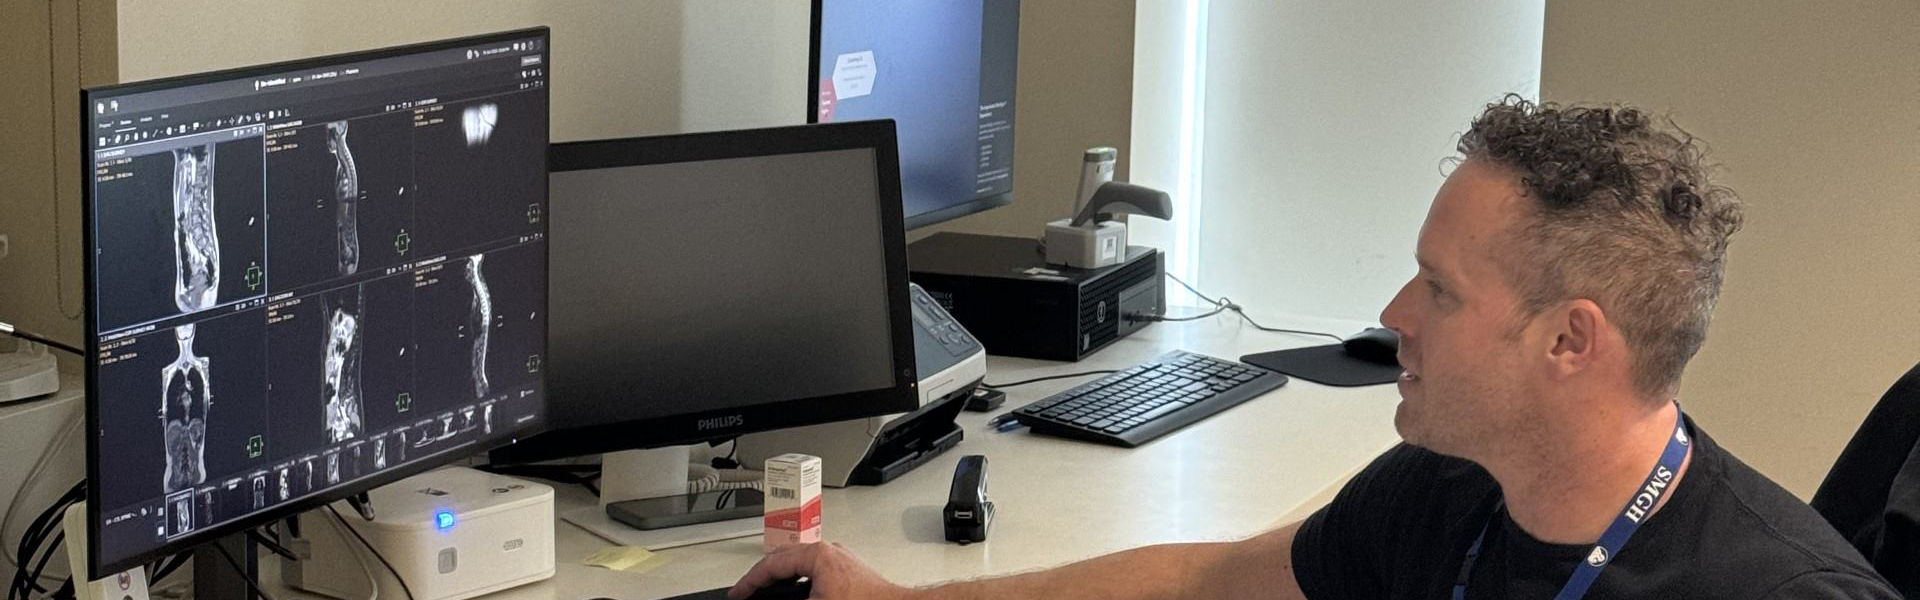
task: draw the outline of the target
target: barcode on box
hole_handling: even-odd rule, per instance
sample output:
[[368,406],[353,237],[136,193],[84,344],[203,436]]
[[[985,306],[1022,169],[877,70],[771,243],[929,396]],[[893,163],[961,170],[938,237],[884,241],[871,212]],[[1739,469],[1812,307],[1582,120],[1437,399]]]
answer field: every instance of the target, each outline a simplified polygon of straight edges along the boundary
[[796,498],[796,490],[788,488],[772,488],[769,493],[775,498],[792,500]]

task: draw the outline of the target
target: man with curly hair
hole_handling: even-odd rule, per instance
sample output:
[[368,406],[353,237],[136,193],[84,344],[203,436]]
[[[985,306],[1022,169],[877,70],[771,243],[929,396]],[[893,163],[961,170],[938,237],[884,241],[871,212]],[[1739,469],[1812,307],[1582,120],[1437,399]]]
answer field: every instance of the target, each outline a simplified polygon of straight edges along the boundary
[[1459,141],[1457,164],[1432,201],[1416,246],[1417,273],[1383,311],[1382,322],[1401,336],[1397,429],[1405,441],[1367,466],[1327,505],[1303,521],[1238,542],[1154,545],[1040,572],[918,590],[891,585],[836,545],[789,546],[767,557],[731,591],[734,598],[776,580],[806,575],[821,598],[1310,598],[1316,600],[1406,598],[1899,598],[1851,547],[1810,508],[1719,446],[1682,412],[1676,396],[1684,367],[1701,346],[1719,292],[1729,238],[1741,226],[1741,205],[1732,192],[1711,182],[1700,143],[1632,108],[1541,105],[1511,96],[1486,108]]

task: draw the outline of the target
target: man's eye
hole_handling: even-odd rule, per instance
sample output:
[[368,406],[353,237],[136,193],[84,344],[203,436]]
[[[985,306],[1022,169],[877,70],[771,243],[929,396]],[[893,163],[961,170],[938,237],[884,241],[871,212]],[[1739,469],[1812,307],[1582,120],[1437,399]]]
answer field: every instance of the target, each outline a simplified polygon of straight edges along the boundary
[[1445,291],[1436,283],[1429,280],[1428,286],[1432,295],[1439,298]]

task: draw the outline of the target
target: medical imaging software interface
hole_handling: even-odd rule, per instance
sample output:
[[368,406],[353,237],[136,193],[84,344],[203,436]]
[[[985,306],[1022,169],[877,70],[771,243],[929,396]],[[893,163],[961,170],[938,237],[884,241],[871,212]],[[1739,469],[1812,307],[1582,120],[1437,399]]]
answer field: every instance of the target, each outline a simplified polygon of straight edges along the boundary
[[303,500],[433,456],[478,449],[536,427],[544,417],[548,105],[545,36],[372,56],[263,74],[93,93],[89,96],[93,327],[99,538],[102,564],[117,563],[266,509]]

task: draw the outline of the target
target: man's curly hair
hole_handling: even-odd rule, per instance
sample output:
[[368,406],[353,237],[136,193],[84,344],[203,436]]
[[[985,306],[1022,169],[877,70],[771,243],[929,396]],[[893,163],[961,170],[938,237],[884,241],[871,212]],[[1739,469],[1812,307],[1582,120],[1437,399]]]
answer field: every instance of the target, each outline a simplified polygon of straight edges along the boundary
[[1458,150],[1466,160],[1483,160],[1516,172],[1530,202],[1512,239],[1514,252],[1501,253],[1526,315],[1534,315],[1560,302],[1586,298],[1600,305],[1628,344],[1635,389],[1645,396],[1663,401],[1675,392],[1685,365],[1702,345],[1720,288],[1729,238],[1742,226],[1741,203],[1731,190],[1711,183],[1703,145],[1668,120],[1661,126],[1640,110],[1627,107],[1594,107],[1536,103],[1511,95],[1488,106],[1459,140]]

